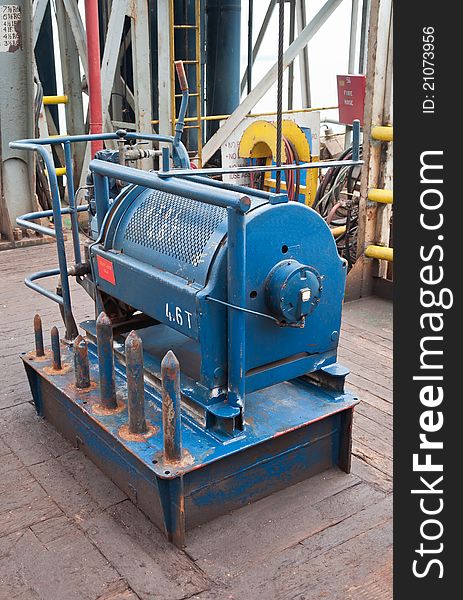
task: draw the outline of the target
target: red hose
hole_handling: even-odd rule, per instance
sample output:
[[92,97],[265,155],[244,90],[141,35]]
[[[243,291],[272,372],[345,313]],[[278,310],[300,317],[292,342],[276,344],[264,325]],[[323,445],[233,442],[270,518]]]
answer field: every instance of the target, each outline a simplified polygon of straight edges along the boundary
[[[90,134],[101,134],[103,131],[102,106],[101,76],[100,57],[99,24],[98,0],[85,0],[85,13],[88,61],[89,114],[89,128]],[[91,142],[91,156],[93,157],[97,151],[102,150],[104,146],[102,140],[95,140]]]

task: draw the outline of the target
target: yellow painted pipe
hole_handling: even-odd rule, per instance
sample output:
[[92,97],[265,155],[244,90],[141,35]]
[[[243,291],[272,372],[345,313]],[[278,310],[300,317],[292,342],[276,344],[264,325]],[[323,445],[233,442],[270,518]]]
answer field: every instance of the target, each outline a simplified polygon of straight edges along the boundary
[[371,131],[371,137],[375,140],[386,142],[393,142],[393,126],[374,126]]
[[331,229],[331,234],[332,232],[333,237],[338,237],[346,232],[346,226],[339,226]]
[[[57,176],[62,176],[66,174],[66,167],[59,167],[55,169],[55,172]],[[48,175],[47,169],[46,171],[45,169],[45,174]]]
[[[329,107],[295,109],[283,111],[282,110],[282,114],[292,114],[301,112],[304,113],[327,110],[333,110],[338,108],[338,106],[327,106]],[[223,115],[217,115],[201,116],[199,121],[207,121],[226,120],[231,116],[228,114]],[[261,113],[247,114],[248,117],[276,116],[276,112],[263,112]],[[197,117],[186,117],[184,120],[185,123],[190,122],[195,122],[198,120]],[[159,120],[152,120],[150,123],[154,125],[159,124]],[[178,122],[177,118],[175,121]]]
[[370,189],[368,192],[368,199],[371,201],[387,204],[393,204],[393,191],[386,189]]
[[365,257],[372,258],[380,260],[393,261],[393,248],[371,245],[366,248],[365,253]]
[[68,104],[69,99],[67,95],[51,95],[49,96],[43,96],[43,104],[46,105]]

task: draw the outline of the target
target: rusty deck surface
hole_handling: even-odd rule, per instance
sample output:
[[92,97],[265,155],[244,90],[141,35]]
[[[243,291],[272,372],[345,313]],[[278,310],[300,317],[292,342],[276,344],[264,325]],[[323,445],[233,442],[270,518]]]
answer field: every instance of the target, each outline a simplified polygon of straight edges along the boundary
[[[35,415],[28,385],[18,353],[33,349],[33,316],[37,310],[43,318],[46,345],[52,324],[63,330],[56,305],[28,289],[22,283],[25,274],[56,265],[54,244],[0,252],[0,600],[175,600],[194,598],[201,600],[281,600],[387,600],[392,598],[392,304],[374,297],[347,304],[345,308],[339,360],[351,369],[348,385],[362,400],[356,411],[354,423],[353,468],[350,476],[333,469],[188,532],[186,552],[176,549],[82,453],[68,444],[49,424]],[[93,317],[92,303],[79,286],[72,287],[77,322]]]

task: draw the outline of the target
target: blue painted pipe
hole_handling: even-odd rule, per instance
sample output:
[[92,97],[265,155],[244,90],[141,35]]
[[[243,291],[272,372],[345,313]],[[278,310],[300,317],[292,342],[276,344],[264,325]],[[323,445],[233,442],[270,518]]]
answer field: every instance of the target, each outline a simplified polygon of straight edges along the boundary
[[[246,194],[250,193],[250,188],[243,186],[212,179],[206,175],[197,176],[193,175],[188,176],[183,176],[184,178],[188,177],[188,181],[193,181],[211,186],[211,187],[220,188],[220,190],[224,190],[233,191],[238,193],[242,193]],[[273,193],[258,189],[252,189],[251,192],[253,196],[268,199],[275,196]]]
[[[44,211],[40,211],[28,213],[16,218],[16,222],[19,226],[30,229],[51,237],[56,237],[56,230],[33,222],[36,219],[40,219],[49,217],[53,217],[53,210],[46,210]],[[75,208],[75,212],[84,212],[88,211],[88,204],[84,205],[81,205]],[[71,214],[72,210],[68,208],[61,209],[61,214]]]
[[179,145],[184,128],[185,122],[185,118],[188,106],[189,93],[188,88],[182,91],[182,100],[177,120],[175,127],[175,134],[173,144],[174,149]]
[[[50,156],[44,147],[33,142],[29,143],[12,142],[9,147],[27,150],[37,151],[41,156],[48,172],[52,197],[52,202],[59,268],[59,272],[61,276],[62,296],[62,301],[58,303],[63,305],[64,320],[66,328],[66,338],[73,339],[77,334],[76,328],[72,313],[69,283],[63,230],[61,216],[61,203],[58,188],[57,178],[53,162]],[[35,286],[41,294],[46,295],[56,301],[57,295],[46,294],[42,288]],[[69,176],[72,178],[72,171]]]
[[[124,130],[118,130],[118,132],[102,134],[90,134],[70,136],[62,136],[34,139],[26,139],[14,141],[8,145],[12,148],[37,151],[39,150],[34,146],[39,146],[63,144],[68,141],[72,143],[83,142],[87,142],[95,140],[118,140],[122,139],[131,140],[140,140],[169,143],[173,145],[174,137],[165,135],[155,134],[142,134],[135,132],[127,132]],[[179,142],[173,149],[174,164],[183,168],[189,168],[190,164],[188,153],[183,143]]]
[[109,189],[109,184],[108,177],[105,177],[97,173],[93,173],[94,190],[94,194],[96,205],[96,214],[98,231],[101,231],[104,219],[109,209],[110,204]]
[[33,282],[36,280],[54,276],[62,274],[59,268],[56,269],[54,269],[36,272],[25,278],[25,285],[31,289],[50,299],[57,303],[64,308],[64,298],[61,296]]
[[[72,232],[75,260],[78,265],[81,261],[77,215],[76,213],[87,208],[75,206],[72,162],[71,143],[98,140],[106,140],[119,139],[157,141],[171,143],[173,147],[173,153],[174,165],[188,169],[190,165],[188,154],[184,145],[178,139],[174,145],[174,137],[154,134],[140,134],[135,132],[129,133],[123,130],[114,133],[67,136],[61,136],[50,138],[28,139],[14,141],[9,144],[10,148],[32,151],[39,153],[45,164],[48,174],[52,199],[52,211],[43,211],[20,216],[16,220],[19,225],[56,238],[59,269],[37,272],[25,279],[25,285],[59,304],[63,307],[63,318],[66,328],[66,339],[73,340],[78,334],[72,311],[67,263],[61,215],[71,213]],[[62,144],[64,148],[67,173],[69,196],[69,209],[62,209],[56,174],[53,161],[44,146]],[[58,273],[61,277],[62,297],[34,283],[35,280],[50,276]],[[107,179],[103,178],[97,185],[101,186],[99,197],[102,204],[100,208],[101,225],[109,207],[109,199],[106,193]],[[36,223],[28,223],[29,219],[46,217],[53,216],[54,222],[54,231]]]
[[143,171],[133,168],[119,165],[95,159],[90,162],[89,168],[92,172],[107,177],[120,179],[128,183],[133,183],[144,187],[158,190],[177,195],[209,204],[226,208],[231,207],[242,212],[246,212],[250,207],[250,199],[246,196],[240,193],[223,190],[220,193],[209,187],[198,183],[180,179],[161,178],[156,173]]

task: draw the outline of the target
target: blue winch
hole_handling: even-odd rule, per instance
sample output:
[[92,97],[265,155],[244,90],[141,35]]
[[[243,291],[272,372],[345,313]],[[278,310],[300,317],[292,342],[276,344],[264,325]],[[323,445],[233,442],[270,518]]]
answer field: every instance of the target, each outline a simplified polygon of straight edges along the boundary
[[[345,260],[340,259],[329,228],[317,213],[299,202],[288,202],[287,196],[229,185],[189,170],[188,154],[178,138],[122,132],[99,136],[133,145],[137,140],[169,143],[175,168],[170,171],[164,149],[162,171],[149,172],[104,160],[91,161],[92,187],[90,200],[93,237],[81,255],[77,223],[78,213],[89,208],[75,205],[72,184],[71,143],[99,137],[82,136],[13,142],[14,147],[38,151],[47,165],[53,200],[53,211],[23,215],[17,223],[50,235],[50,230],[32,220],[53,215],[60,267],[31,275],[25,283],[60,304],[66,328],[66,336],[60,343],[54,330],[51,351],[44,348],[40,320],[35,320],[36,350],[23,356],[37,411],[88,454],[177,545],[183,544],[185,530],[335,465],[349,472],[352,414],[357,399],[343,388],[347,370],[336,362],[346,270]],[[98,320],[81,323],[85,336],[79,336],[72,315],[68,277],[75,276],[94,299]],[[67,162],[69,207],[62,210],[54,170],[45,145],[63,143]],[[70,214],[76,264],[68,268],[61,224],[61,214]],[[59,274],[62,282],[59,294],[42,288],[36,280]],[[109,182],[118,182],[121,191],[112,199]]]

